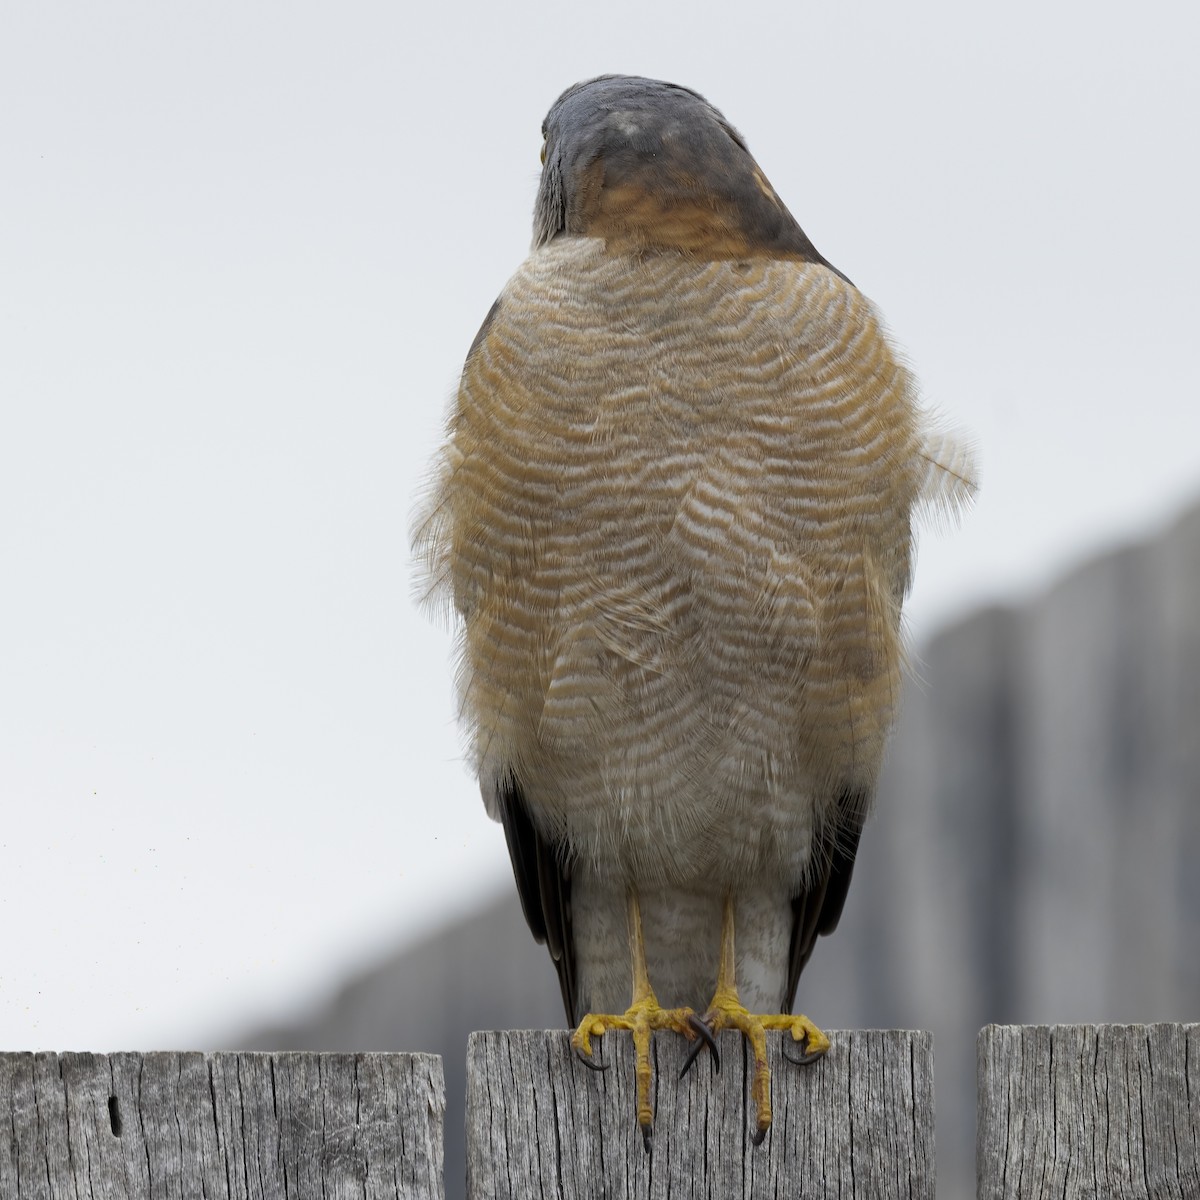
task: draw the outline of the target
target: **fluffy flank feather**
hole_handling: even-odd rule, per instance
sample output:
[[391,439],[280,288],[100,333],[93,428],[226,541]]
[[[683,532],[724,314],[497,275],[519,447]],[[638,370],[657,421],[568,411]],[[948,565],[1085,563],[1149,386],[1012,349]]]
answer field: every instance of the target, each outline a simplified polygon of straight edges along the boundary
[[917,509],[921,517],[931,522],[935,528],[943,530],[955,526],[972,503],[978,490],[978,468],[976,450],[968,438],[942,427],[936,414],[928,412],[923,414],[924,434],[918,452],[918,461],[920,473]]

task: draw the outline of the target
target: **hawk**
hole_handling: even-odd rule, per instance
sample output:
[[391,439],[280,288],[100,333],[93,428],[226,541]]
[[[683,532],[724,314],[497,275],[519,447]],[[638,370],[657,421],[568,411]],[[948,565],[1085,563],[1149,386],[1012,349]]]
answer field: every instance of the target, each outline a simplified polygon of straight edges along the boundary
[[532,251],[495,302],[467,355],[432,495],[414,538],[435,592],[450,598],[462,624],[461,698],[487,812],[502,823],[526,920],[553,957],[577,1054],[590,1062],[594,1036],[629,1029],[636,1047],[639,1126],[651,1146],[650,1033],[665,1027],[705,1045],[719,1028],[738,1028],[753,1047],[756,1141],[772,1121],[765,1031],[785,1030],[806,1062],[829,1048],[821,1029],[792,1010],[798,979],[819,937],[837,926],[896,707],[904,659],[900,609],[910,581],[914,519],[921,506],[962,504],[974,490],[969,455],[934,430],[870,300],[820,255],[770,185],[737,130],[697,92],[665,82],[610,74],[572,86],[546,117]]

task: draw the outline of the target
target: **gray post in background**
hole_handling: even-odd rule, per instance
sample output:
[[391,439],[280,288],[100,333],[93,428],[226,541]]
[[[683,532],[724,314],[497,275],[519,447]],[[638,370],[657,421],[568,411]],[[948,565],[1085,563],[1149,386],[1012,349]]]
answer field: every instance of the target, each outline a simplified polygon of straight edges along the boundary
[[1027,1200],[1054,1196],[1056,1200],[1200,1198],[1200,1025],[1158,1024],[1154,1025],[1044,1026],[987,1026],[978,1037],[977,1193],[979,1200]]
[[6,1129],[0,1136],[0,1196],[5,1200],[149,1200],[160,1197],[278,1200],[312,1197],[354,1197],[358,1200],[442,1200],[444,1090],[440,1059],[428,1054],[164,1053],[0,1053],[0,1107]]
[[689,1043],[675,1035],[657,1035],[653,1044],[655,1126],[653,1152],[646,1154],[635,1117],[633,1045],[627,1036],[598,1038],[597,1057],[610,1069],[592,1072],[573,1058],[567,1033],[523,1031],[472,1034],[468,1047],[467,1200],[516,1200],[547,1195],[573,1200],[708,1196],[729,1200],[763,1196],[829,1200],[853,1196],[860,1200],[932,1200],[934,1191],[933,1080],[932,1038],[928,1033],[901,1031],[833,1032],[831,1051],[814,1065],[799,1067],[782,1059],[779,1034],[768,1037],[774,1123],[762,1146],[753,1146],[748,1057],[740,1034],[720,1034],[721,1070],[715,1074],[705,1053],[685,1078],[679,1076]]

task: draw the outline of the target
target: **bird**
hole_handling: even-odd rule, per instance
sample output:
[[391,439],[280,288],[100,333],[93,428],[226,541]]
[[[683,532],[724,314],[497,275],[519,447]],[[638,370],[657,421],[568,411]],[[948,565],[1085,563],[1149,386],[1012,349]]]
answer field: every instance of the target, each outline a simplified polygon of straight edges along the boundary
[[555,963],[575,1053],[594,1066],[594,1038],[629,1030],[635,1049],[637,1123],[648,1151],[653,1141],[650,1047],[655,1030],[672,1030],[693,1042],[691,1059],[722,1029],[738,1029],[752,1048],[753,1140],[761,1142],[772,1122],[766,1033],[780,1029],[797,1062],[815,1061],[831,1043],[814,1021],[792,1011],[799,978],[819,938],[838,926],[907,664],[901,607],[911,582],[915,524],[922,513],[963,509],[976,491],[973,451],[921,406],[916,385],[870,299],[814,248],[732,125],[698,91],[656,79],[604,74],[561,93],[545,119],[531,251],[496,300],[469,348],[413,539],[425,596],[450,608],[459,630],[459,691],[472,761],[488,814],[502,824],[526,921]]

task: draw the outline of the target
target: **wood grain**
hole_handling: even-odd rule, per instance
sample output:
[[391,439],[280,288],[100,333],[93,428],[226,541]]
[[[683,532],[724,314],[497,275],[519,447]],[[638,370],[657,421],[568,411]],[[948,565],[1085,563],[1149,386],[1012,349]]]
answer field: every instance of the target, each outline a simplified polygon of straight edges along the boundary
[[1187,1200],[1200,1196],[1200,1025],[1160,1024],[1153,1025],[987,1026],[978,1038],[978,1198],[1021,1200],[1049,1197],[1064,1200],[1178,1197]]
[[714,1075],[705,1056],[682,1081],[678,1076],[688,1044],[676,1037],[659,1035],[654,1044],[656,1122],[653,1152],[645,1153],[635,1119],[632,1047],[628,1038],[606,1036],[597,1056],[610,1067],[602,1073],[590,1072],[571,1056],[567,1033],[525,1031],[473,1033],[468,1047],[467,1194],[469,1200],[487,1200],[549,1195],[565,1200],[706,1197],[876,1198],[931,1198],[934,1193],[932,1038],[924,1032],[833,1032],[830,1054],[812,1067],[795,1067],[782,1059],[778,1034],[769,1041],[775,1123],[761,1147],[751,1145],[748,1061],[738,1034],[720,1034],[722,1070]]
[[0,1135],[0,1196],[7,1200],[131,1200],[202,1197],[206,1200],[270,1200],[311,1196],[363,1200],[441,1200],[444,1091],[440,1059],[426,1054],[192,1053],[0,1053],[0,1116],[7,1118],[8,1136]]

